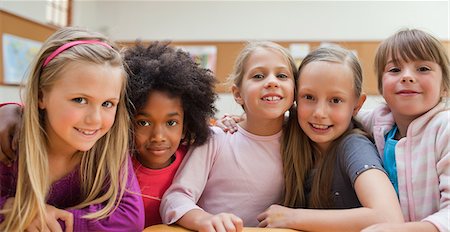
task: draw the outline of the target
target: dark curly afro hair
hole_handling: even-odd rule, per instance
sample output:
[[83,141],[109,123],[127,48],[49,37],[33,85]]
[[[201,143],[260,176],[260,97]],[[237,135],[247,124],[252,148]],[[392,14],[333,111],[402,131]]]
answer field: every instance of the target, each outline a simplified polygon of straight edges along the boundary
[[214,90],[216,79],[210,70],[202,68],[193,61],[187,52],[170,47],[168,42],[153,42],[147,48],[138,41],[135,46],[127,48],[124,53],[124,60],[127,66],[127,72],[129,77],[128,84],[129,109],[130,115],[135,115],[146,103],[149,93],[155,90],[164,92],[169,94],[169,96],[178,97],[181,99],[184,112],[184,141],[192,145],[200,145],[205,143],[211,133],[209,126],[209,119],[214,116],[217,110],[214,105],[217,95]]

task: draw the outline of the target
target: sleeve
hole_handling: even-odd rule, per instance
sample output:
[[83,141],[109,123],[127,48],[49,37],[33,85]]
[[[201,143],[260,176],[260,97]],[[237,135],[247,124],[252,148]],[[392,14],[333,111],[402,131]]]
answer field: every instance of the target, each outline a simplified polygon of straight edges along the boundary
[[375,110],[360,110],[357,115],[356,118],[363,126],[365,131],[366,131],[370,134],[373,134],[373,126],[374,122]]
[[341,166],[341,170],[345,170],[346,173],[350,179],[353,186],[358,176],[364,172],[370,169],[378,169],[385,173],[386,173],[383,168],[382,163],[375,146],[369,139],[362,135],[352,134],[343,140],[341,150],[340,148],[339,161]]
[[128,180],[127,187],[120,202],[117,207],[109,217],[99,220],[93,220],[82,218],[85,215],[99,210],[105,205],[101,204],[97,204],[81,209],[69,209],[68,211],[72,213],[74,217],[74,231],[142,231],[144,227],[144,207],[138,182],[133,169],[130,157],[128,157]]
[[[10,166],[7,166],[0,162],[0,210],[3,209],[5,203],[8,198],[13,197],[14,197],[15,193],[16,186],[17,168],[17,161]],[[0,223],[3,222],[4,218],[3,214],[0,214]]]
[[436,166],[438,177],[439,179],[438,186],[440,194],[440,207],[439,211],[423,219],[424,221],[428,221],[432,223],[442,232],[450,232],[450,166],[450,126],[449,122],[450,116],[450,111],[445,111],[446,116],[442,122],[442,124],[438,131],[437,130],[435,145],[437,154],[438,154]]
[[178,221],[184,214],[193,209],[202,209],[195,203],[197,203],[206,185],[210,171],[213,165],[214,159],[218,149],[216,145],[217,134],[213,134],[206,144],[193,148],[188,152],[177,172],[172,183],[163,196],[160,208],[160,212],[163,223],[168,224],[172,224]]

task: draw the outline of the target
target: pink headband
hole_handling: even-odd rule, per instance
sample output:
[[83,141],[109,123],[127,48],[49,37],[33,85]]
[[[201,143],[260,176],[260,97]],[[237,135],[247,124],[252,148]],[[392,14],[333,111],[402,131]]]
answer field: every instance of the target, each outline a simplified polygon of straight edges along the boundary
[[65,44],[60,47],[50,54],[46,59],[42,67],[44,68],[49,62],[59,54],[64,51],[71,47],[81,44],[99,44],[108,48],[112,48],[110,45],[104,42],[96,40],[79,40],[77,41],[73,41]]

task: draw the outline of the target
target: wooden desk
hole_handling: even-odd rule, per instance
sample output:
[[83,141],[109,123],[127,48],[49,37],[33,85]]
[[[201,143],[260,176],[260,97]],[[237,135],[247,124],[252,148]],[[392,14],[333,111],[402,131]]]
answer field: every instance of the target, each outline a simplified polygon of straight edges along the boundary
[[[172,225],[174,226],[162,225],[156,225],[145,228],[143,232],[190,232],[192,231],[178,226]],[[298,232],[298,231],[290,229],[267,228],[257,228],[245,227],[242,232]]]

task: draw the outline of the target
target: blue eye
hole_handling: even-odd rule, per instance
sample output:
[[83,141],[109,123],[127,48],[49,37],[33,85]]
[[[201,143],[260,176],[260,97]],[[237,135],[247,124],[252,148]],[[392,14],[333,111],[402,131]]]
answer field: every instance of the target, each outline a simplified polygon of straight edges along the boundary
[[72,101],[78,103],[82,104],[86,104],[87,102],[87,100],[85,98],[79,97],[77,98],[72,99]]
[[263,74],[257,74],[252,77],[256,79],[260,79],[264,78],[264,75]]
[[107,102],[102,103],[102,106],[108,108],[110,108],[114,106],[115,105],[111,102],[109,101],[105,101]]
[[282,74],[278,74],[277,77],[283,79],[288,78],[288,75],[287,75],[283,73]]
[[137,123],[137,125],[144,127],[152,125],[151,124],[151,122],[144,120],[139,120],[135,123]]

